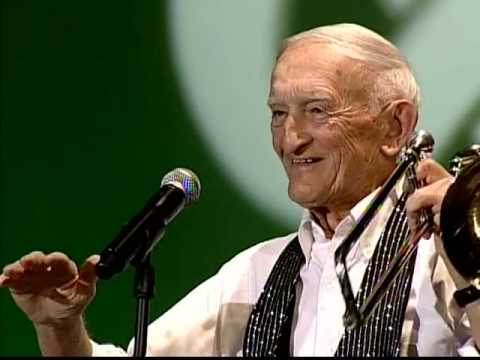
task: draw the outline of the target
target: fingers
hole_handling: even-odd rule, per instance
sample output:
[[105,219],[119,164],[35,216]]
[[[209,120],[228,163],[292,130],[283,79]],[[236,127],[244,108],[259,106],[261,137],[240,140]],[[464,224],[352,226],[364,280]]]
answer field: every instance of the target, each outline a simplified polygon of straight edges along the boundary
[[433,206],[439,207],[438,202],[440,205],[443,198],[441,194],[428,187],[424,187],[416,190],[413,194],[411,194],[407,200],[406,204],[407,212],[412,214],[417,212],[421,209],[426,208],[429,210],[431,210]]
[[44,257],[45,259],[45,254],[39,251],[34,251],[24,256],[19,260],[11,264],[6,265],[3,270],[3,274],[9,278],[13,279],[17,279],[23,276],[26,272],[30,271],[34,272],[41,271],[45,269],[45,264]]
[[83,282],[87,284],[92,284],[96,283],[97,279],[97,276],[95,272],[95,267],[99,260],[100,260],[100,256],[98,255],[93,255],[88,258],[87,259],[83,265],[81,266],[79,274],[79,281]]
[[450,177],[446,177],[431,184],[416,190],[413,194],[411,194],[407,200],[406,205],[409,226],[413,231],[417,226],[417,219],[419,211],[423,209],[430,212],[433,216],[433,220],[434,232],[438,233],[440,230],[440,218],[442,202],[448,189],[452,182]]
[[10,278],[2,274],[0,274],[0,288],[3,287],[7,287],[9,283],[10,282],[11,282]]
[[433,214],[433,232],[439,232],[440,226],[440,216],[442,203],[449,186],[453,183],[454,177],[438,163],[430,157],[419,162],[416,168],[416,174],[417,178],[423,186],[410,195],[406,204],[409,226],[412,230],[416,230],[418,219],[418,212],[423,209],[427,210]]
[[14,263],[6,265],[3,269],[3,275],[11,279],[17,279],[23,276],[25,270],[19,261],[14,262]]
[[46,255],[39,251],[34,251],[24,256],[19,260],[4,267],[3,272],[0,278],[0,287],[8,287],[14,290],[36,289],[37,291],[48,288],[61,286],[61,285],[76,279],[78,272],[76,264],[63,253],[55,252]]
[[78,276],[75,280],[65,284],[55,290],[62,296],[68,297],[74,294],[82,294],[86,296],[86,298],[91,299],[94,295],[96,291],[96,287],[97,277],[95,271],[95,267],[99,260],[100,260],[100,256],[96,255],[91,255],[80,268]]
[[425,188],[418,189],[409,196],[406,203],[406,207],[408,223],[409,228],[413,231],[415,231],[419,225],[419,219],[418,214],[420,210],[426,208],[428,212],[432,210],[431,209],[435,195],[430,192],[426,192]]
[[439,233],[440,231],[440,213],[434,213],[433,221],[435,228],[436,232]]
[[45,255],[43,252],[39,251],[34,251],[22,257],[19,261],[22,267],[26,270],[37,271],[41,271],[45,270],[46,266],[45,261]]
[[68,282],[75,281],[78,275],[78,270],[76,264],[69,258],[65,254],[58,252],[54,252],[47,255],[45,259],[45,262],[47,266],[46,271],[50,272],[52,277],[55,277],[57,286],[61,286]]
[[417,179],[424,182],[426,186],[445,178],[452,178],[452,175],[445,169],[439,163],[432,159],[424,159],[417,164],[416,171]]

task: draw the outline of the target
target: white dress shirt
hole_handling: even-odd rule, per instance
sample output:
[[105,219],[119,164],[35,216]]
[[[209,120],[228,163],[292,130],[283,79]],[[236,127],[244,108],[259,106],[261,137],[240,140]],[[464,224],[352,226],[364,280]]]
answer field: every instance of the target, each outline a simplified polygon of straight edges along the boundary
[[[147,355],[155,356],[170,355],[203,356],[214,355],[241,356],[244,333],[249,315],[280,253],[297,234],[306,260],[300,272],[301,281],[298,285],[297,315],[293,323],[293,355],[304,356],[333,356],[344,332],[342,317],[346,308],[334,268],[334,251],[358,220],[375,193],[372,193],[357,204],[336,228],[332,239],[327,239],[322,229],[312,218],[309,212],[305,211],[297,233],[264,242],[245,250],[225,264],[218,273],[198,286],[178,303],[149,325]],[[406,310],[401,339],[401,355],[416,356],[477,356],[466,315],[455,303],[452,297],[455,288],[442,260],[437,254],[432,240],[422,240],[418,247],[410,295]],[[358,291],[367,265],[398,196],[397,188],[387,199],[350,252],[347,258],[347,265],[354,293]],[[110,344],[101,344],[92,340],[93,356],[108,356],[131,355],[133,351],[133,340],[126,353],[121,347]]]

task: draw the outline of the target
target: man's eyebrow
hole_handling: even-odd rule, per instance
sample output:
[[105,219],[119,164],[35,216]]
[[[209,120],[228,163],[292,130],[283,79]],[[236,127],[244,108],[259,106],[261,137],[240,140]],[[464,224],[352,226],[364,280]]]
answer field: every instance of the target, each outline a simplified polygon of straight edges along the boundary
[[330,103],[332,102],[332,98],[330,97],[324,96],[318,97],[320,96],[313,96],[311,97],[306,97],[304,98],[299,102],[303,105],[305,105],[309,103],[315,102]]
[[267,106],[270,107],[277,105],[282,105],[281,103],[275,100],[273,100],[269,99],[268,101],[267,99]]
[[[334,100],[330,97],[325,95],[326,96],[306,96],[298,97],[297,102],[301,105],[303,106],[309,103],[316,102],[330,103]],[[275,98],[269,98],[267,102],[267,106],[271,107],[277,105],[285,105],[277,99]]]

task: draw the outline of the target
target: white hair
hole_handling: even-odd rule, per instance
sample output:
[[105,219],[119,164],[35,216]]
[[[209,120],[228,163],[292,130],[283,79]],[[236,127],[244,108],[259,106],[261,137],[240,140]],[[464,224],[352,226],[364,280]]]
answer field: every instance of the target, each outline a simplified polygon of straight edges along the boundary
[[411,101],[418,111],[420,104],[420,90],[412,70],[405,57],[401,54],[400,50],[389,41],[373,31],[357,24],[342,23],[333,25],[318,27],[290,37],[284,40],[277,56],[277,61],[286,49],[300,42],[309,41],[328,44],[349,58],[360,62],[359,66],[352,67],[353,71],[358,71],[360,78],[366,80],[369,102],[370,111],[374,112],[378,111],[391,100],[406,99]]

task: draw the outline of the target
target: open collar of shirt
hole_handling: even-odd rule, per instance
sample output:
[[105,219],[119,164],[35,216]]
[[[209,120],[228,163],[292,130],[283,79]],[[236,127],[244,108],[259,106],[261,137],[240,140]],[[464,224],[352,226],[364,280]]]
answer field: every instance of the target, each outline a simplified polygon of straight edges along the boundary
[[[365,229],[357,242],[359,247],[354,246],[347,257],[347,263],[353,257],[361,255],[368,259],[372,256],[378,240],[385,226],[391,212],[402,192],[404,180],[403,178],[394,187],[387,197],[384,203],[380,206],[371,222]],[[308,209],[304,209],[302,219],[299,226],[298,232],[298,236],[301,247],[306,260],[307,266],[311,259],[313,242],[325,243],[331,240],[325,237],[325,233],[321,226],[316,222],[314,216]],[[363,214],[367,209],[369,205],[380,189],[380,187],[359,201],[350,211],[348,215],[337,225],[332,239],[342,240],[335,245],[338,246],[343,241],[360,219]]]

